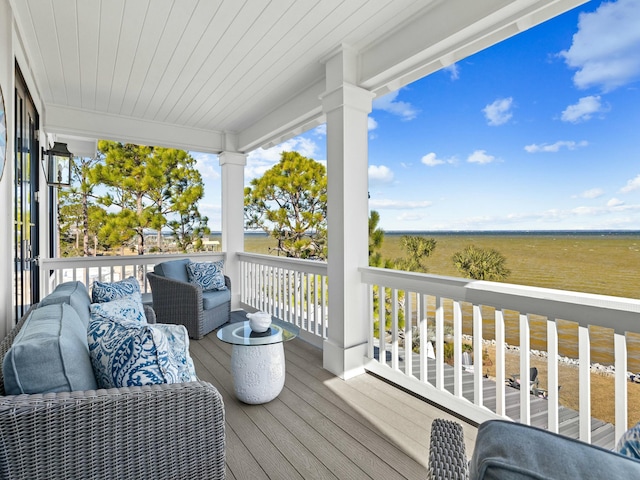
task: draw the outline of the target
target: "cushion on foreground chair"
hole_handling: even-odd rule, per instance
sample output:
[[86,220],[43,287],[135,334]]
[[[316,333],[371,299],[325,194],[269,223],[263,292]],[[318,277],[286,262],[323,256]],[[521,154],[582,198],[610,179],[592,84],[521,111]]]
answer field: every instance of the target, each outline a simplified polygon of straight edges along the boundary
[[493,420],[485,422],[479,427],[467,477],[463,469],[444,468],[441,463],[446,463],[448,454],[454,464],[459,464],[461,458],[460,451],[464,452],[464,442],[461,434],[451,437],[449,433],[452,429],[448,420],[437,419],[432,426],[431,447],[437,451],[433,459],[430,451],[429,471],[431,479],[476,479],[495,480],[499,479],[522,480],[532,479],[541,480],[640,478],[640,462],[627,456],[538,428],[514,422],[502,420]]

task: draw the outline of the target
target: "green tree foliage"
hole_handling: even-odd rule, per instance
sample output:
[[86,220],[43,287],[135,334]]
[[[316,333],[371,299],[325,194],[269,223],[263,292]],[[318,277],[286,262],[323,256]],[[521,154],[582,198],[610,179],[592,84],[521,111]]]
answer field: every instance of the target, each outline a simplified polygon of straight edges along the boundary
[[384,263],[380,251],[384,238],[384,230],[378,227],[380,216],[378,212],[374,210],[371,210],[368,222],[368,242],[369,246],[368,250],[369,256],[369,266],[383,267]]
[[94,192],[97,184],[91,180],[90,173],[97,163],[98,159],[80,158],[73,163],[72,172],[72,186],[68,189],[61,190],[58,199],[58,222],[60,233],[60,242],[61,256],[86,256],[95,255],[98,245],[98,231],[101,225],[99,207],[95,205]]
[[158,232],[157,248],[161,249],[161,230],[165,225],[170,227],[182,251],[186,251],[188,247],[201,242],[201,235],[208,233],[207,218],[200,215],[196,204],[203,196],[202,178],[195,168],[195,160],[182,150],[126,144],[109,141],[100,141],[97,146],[103,160],[91,170],[91,180],[107,187],[107,191],[99,197],[99,203],[113,211],[109,211],[100,233],[101,239],[110,245],[124,245],[134,239],[138,240],[136,249],[139,254],[145,254],[145,231],[152,229]]
[[[204,194],[204,187],[201,174],[196,168],[196,161],[185,151],[155,147],[154,155],[160,158],[160,162],[164,170],[164,175],[167,180],[162,191],[162,196],[155,200],[156,207],[161,213],[166,225],[170,229],[179,249],[184,252],[193,247],[198,251],[202,246],[202,237],[209,234],[210,230],[207,225],[209,219],[199,213],[198,203]],[[160,229],[158,229],[158,237],[157,248],[161,249]],[[157,191],[153,191],[149,194],[159,193]],[[168,222],[166,218],[171,218]]]
[[478,248],[473,245],[469,245],[461,251],[455,253],[452,258],[455,266],[465,277],[480,280],[484,280],[499,281],[505,279],[511,273],[506,267],[506,259],[501,253],[494,249],[486,249]]
[[250,186],[245,188],[245,227],[249,229],[262,229],[278,241],[277,250],[288,257],[327,259],[327,226],[326,222],[327,200],[327,185],[326,170],[324,166],[312,159],[304,157],[297,152],[282,152],[280,161],[260,177],[251,180]]
[[401,270],[426,273],[428,270],[425,261],[435,250],[437,243],[436,239],[430,238],[429,239],[418,236],[403,235],[401,238],[401,246],[407,253],[407,257],[396,260],[395,264],[397,269]]

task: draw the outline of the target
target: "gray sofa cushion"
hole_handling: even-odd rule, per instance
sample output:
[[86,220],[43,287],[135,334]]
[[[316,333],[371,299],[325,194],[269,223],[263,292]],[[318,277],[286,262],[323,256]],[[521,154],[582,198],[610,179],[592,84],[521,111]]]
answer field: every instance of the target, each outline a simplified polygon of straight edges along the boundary
[[88,326],[90,317],[90,309],[91,299],[87,289],[83,283],[79,281],[71,281],[60,284],[56,287],[53,292],[44,298],[38,305],[39,308],[45,306],[55,304],[65,303],[72,306],[85,325],[85,330]]
[[218,291],[212,290],[208,291],[204,291],[202,295],[203,299],[203,309],[208,310],[216,307],[226,302],[230,301],[231,296],[230,289]]
[[481,424],[478,430],[474,451],[469,467],[471,479],[512,479],[516,480],[535,479],[575,479],[640,478],[640,462],[605,449],[549,432],[545,430],[517,423],[499,420],[493,420]]
[[191,261],[188,259],[181,259],[179,260],[174,260],[160,263],[154,266],[154,273],[166,277],[181,281],[188,283],[189,281],[187,270],[187,264]]
[[9,395],[28,393],[68,392],[73,391],[95,390],[97,386],[91,364],[87,340],[87,329],[72,306],[64,303],[43,306],[33,310],[21,329],[3,360],[3,370],[5,391]]

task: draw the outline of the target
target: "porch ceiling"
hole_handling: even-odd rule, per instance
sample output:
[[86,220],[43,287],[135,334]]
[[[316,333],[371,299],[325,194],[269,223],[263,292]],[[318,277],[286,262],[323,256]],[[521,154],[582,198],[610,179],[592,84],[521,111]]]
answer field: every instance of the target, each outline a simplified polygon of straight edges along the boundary
[[465,0],[245,0],[202,1],[194,0],[10,0],[28,65],[19,65],[31,75],[35,93],[42,103],[42,125],[47,133],[92,138],[105,138],[215,152],[227,149],[246,151],[277,141],[324,121],[319,95],[325,91],[324,61],[343,44],[358,51],[358,84],[380,95],[400,87],[575,6],[586,0],[486,0],[478,3]]

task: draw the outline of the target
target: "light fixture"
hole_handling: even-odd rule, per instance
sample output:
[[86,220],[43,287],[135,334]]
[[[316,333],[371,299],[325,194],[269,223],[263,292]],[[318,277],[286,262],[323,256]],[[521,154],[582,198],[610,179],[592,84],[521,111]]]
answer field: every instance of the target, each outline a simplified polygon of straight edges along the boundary
[[43,162],[46,162],[48,167],[46,173],[48,186],[63,187],[71,185],[71,175],[73,155],[68,149],[66,143],[54,142],[53,147],[47,151],[43,151]]

